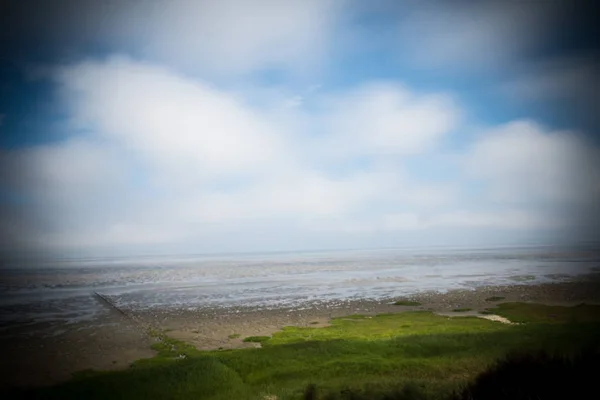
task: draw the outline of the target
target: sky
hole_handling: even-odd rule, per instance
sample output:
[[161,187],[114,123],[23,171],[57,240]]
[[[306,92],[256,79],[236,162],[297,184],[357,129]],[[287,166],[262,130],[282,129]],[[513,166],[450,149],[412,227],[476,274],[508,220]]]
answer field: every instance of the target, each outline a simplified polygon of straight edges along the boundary
[[597,15],[591,1],[405,1],[311,0],[129,1],[56,0],[52,1],[0,1],[0,215],[0,249],[5,252],[43,252],[66,255],[103,255],[156,253],[207,253],[418,246],[449,246],[570,242],[599,239],[600,205],[600,78]]

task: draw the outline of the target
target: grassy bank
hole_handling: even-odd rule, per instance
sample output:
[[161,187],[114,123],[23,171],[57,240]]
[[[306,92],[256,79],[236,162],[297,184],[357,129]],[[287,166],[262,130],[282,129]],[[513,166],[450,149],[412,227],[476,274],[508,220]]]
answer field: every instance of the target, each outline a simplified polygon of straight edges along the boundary
[[519,324],[509,325],[474,317],[450,317],[419,311],[371,316],[356,315],[333,319],[328,327],[288,327],[268,338],[248,339],[260,343],[261,348],[203,352],[158,332],[153,333],[162,340],[154,345],[159,354],[155,358],[137,361],[128,370],[113,372],[83,372],[65,384],[19,394],[35,398],[138,399],[276,399],[298,399],[318,393],[319,398],[352,398],[352,393],[371,399],[384,398],[386,393],[399,393],[395,398],[443,399],[475,379],[477,375],[490,367],[499,358],[514,350],[544,350],[554,353],[569,354],[594,343],[600,333],[600,306],[552,307],[534,304],[506,303],[492,308],[492,312]]

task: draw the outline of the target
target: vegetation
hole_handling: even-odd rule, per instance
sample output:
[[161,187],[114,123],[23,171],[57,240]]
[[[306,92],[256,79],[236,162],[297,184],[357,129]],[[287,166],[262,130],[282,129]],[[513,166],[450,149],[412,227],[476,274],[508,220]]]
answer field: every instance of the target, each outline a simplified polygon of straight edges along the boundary
[[525,353],[512,353],[476,377],[476,379],[451,400],[468,400],[491,399],[505,400],[520,399],[582,399],[597,391],[596,378],[595,372],[600,361],[600,353],[591,349],[587,349],[569,357],[545,352]]
[[456,308],[458,309],[453,309],[453,312],[463,312],[472,311],[472,309],[470,308]]
[[598,321],[599,317],[600,306],[594,305],[587,305],[582,303],[574,307],[551,306],[538,304],[527,304],[512,302],[514,303],[503,303],[498,305],[497,308],[493,309],[496,314],[518,323],[538,323],[545,324],[568,323],[582,323]]
[[[131,368],[123,371],[101,372],[88,371],[77,375],[72,381],[54,387],[37,389],[26,393],[19,393],[14,397],[72,399],[200,399],[215,400],[228,399],[329,400],[368,399],[372,400],[431,399],[466,399],[475,392],[475,399],[484,398],[477,389],[502,382],[484,376],[506,376],[505,369],[518,370],[520,364],[510,357],[503,365],[496,361],[524,349],[536,352],[544,350],[551,355],[557,355],[552,364],[572,369],[563,377],[568,380],[579,373],[579,367],[569,367],[567,355],[579,354],[583,346],[593,345],[600,333],[600,306],[584,305],[569,308],[517,303],[505,303],[492,310],[496,313],[520,324],[508,325],[471,316],[446,317],[423,311],[379,315],[368,317],[359,315],[333,319],[328,327],[287,327],[270,337],[250,337],[243,340],[260,342],[263,348],[253,348],[204,352],[161,334],[155,334],[160,340],[153,347],[159,352],[155,358],[135,362]],[[532,360],[546,360],[542,355]]]
[[234,334],[231,334],[227,337],[230,339],[236,339],[240,337],[241,335],[237,333],[232,333]]
[[267,341],[272,338],[268,337],[270,336],[249,336],[251,337],[247,337],[242,341],[247,342],[249,342],[262,343]]
[[505,297],[497,296],[493,296],[485,299],[485,301],[492,302],[500,301],[505,299]]
[[421,304],[420,302],[407,300],[399,300],[394,303],[394,305],[405,306],[420,306]]

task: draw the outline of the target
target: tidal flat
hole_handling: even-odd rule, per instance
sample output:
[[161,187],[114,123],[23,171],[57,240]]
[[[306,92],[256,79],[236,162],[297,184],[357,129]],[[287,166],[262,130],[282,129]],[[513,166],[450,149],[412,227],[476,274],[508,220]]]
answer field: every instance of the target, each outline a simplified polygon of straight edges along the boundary
[[[322,398],[346,398],[343,393],[361,393],[375,400],[393,391],[400,393],[406,386],[428,398],[446,398],[462,388],[501,358],[512,351],[545,350],[566,355],[595,345],[600,333],[600,293],[596,276],[575,281],[550,284],[482,287],[476,289],[418,293],[410,296],[378,300],[351,300],[308,303],[301,307],[267,309],[258,307],[248,307],[137,311],[128,309],[108,313],[103,320],[59,326],[32,326],[3,332],[3,366],[4,387],[15,397],[40,398],[107,398],[302,399],[308,388],[314,387]],[[503,299],[490,303],[491,297]]]

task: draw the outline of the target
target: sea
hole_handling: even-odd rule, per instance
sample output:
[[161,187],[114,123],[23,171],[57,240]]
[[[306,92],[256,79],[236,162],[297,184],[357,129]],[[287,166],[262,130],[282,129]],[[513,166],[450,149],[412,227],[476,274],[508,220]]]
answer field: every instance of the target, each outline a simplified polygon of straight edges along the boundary
[[175,255],[98,258],[72,258],[37,260],[14,260],[3,265],[0,271],[0,330],[10,327],[47,322],[75,323],[93,320],[108,312],[105,304],[101,304],[95,292],[107,297],[120,308],[135,311],[183,309],[249,307],[265,308],[298,307],[316,301],[322,302],[353,299],[389,299],[427,291],[443,292],[454,289],[475,289],[482,286],[507,285],[526,285],[570,280],[579,276],[600,272],[600,253],[595,245],[574,246],[513,246],[478,248],[417,248],[270,253],[259,254]]

